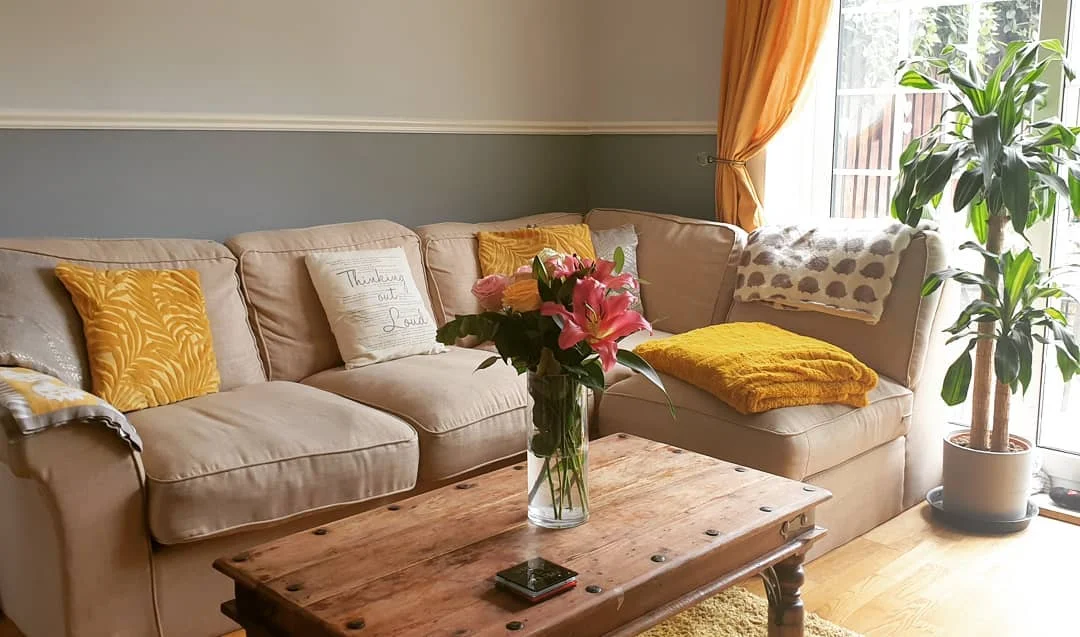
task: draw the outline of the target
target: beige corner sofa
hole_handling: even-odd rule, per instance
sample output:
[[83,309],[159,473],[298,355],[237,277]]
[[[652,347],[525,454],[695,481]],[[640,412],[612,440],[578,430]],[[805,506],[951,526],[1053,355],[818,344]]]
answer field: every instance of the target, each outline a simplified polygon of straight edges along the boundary
[[[442,223],[412,230],[390,221],[368,221],[321,227],[242,234],[224,244],[194,240],[0,240],[0,319],[19,323],[24,342],[0,342],[0,352],[21,350],[51,358],[71,385],[90,386],[79,318],[51,269],[60,259],[105,267],[195,268],[201,274],[222,382],[220,393],[129,414],[146,447],[138,454],[102,425],[78,421],[27,437],[9,433],[0,450],[0,607],[28,637],[166,636],[207,637],[235,629],[217,610],[232,594],[230,582],[210,569],[214,558],[513,461],[523,454],[527,422],[524,380],[502,365],[474,374],[487,352],[455,347],[447,354],[406,358],[346,372],[302,258],[310,251],[403,247],[420,286],[428,292],[437,322],[478,309],[468,290],[479,274],[475,234],[479,229],[509,229],[531,224],[580,223],[580,213],[551,213],[491,224]],[[730,320],[763,320],[844,346],[880,372],[883,380],[865,409],[831,406],[783,409],[751,417],[740,416],[691,386],[665,378],[680,416],[672,423],[658,394],[626,370],[615,370],[597,408],[599,433],[636,433],[823,486],[836,496],[820,513],[820,522],[832,530],[825,548],[845,542],[914,504],[939,478],[937,370],[927,362],[938,298],[921,299],[918,290],[925,274],[943,265],[942,243],[932,233],[915,241],[904,256],[882,323],[871,327],[819,314],[791,313],[732,302],[734,271],[747,235],[732,226],[651,213],[600,209],[583,216],[592,228],[636,226],[645,313],[661,335]]]

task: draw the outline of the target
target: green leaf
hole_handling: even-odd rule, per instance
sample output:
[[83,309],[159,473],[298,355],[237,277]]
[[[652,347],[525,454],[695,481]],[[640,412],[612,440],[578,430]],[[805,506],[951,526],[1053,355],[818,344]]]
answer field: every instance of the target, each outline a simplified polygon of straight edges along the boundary
[[907,166],[911,164],[915,158],[918,152],[920,144],[920,139],[913,139],[907,146],[901,154],[899,160],[899,164],[902,166]]
[[968,206],[980,191],[982,187],[981,175],[977,172],[973,170],[963,172],[958,180],[954,193],[953,204],[954,211],[958,211]]
[[1037,172],[1036,176],[1040,182],[1051,188],[1061,196],[1066,198],[1070,197],[1070,190],[1064,179],[1053,173],[1049,173]]
[[1019,357],[1020,366],[1019,364],[1018,380],[1025,394],[1031,382],[1033,363],[1032,365],[1034,343],[1030,333],[1031,326],[1027,324],[1016,326],[1010,333],[1010,339],[1016,347]]
[[1004,302],[1010,315],[1021,297],[1022,292],[1032,281],[1038,270],[1038,261],[1030,249],[1026,249],[1017,255],[1007,254],[1002,256],[1005,267],[1001,268],[1004,281]]
[[967,328],[974,319],[977,322],[990,322],[1000,320],[1000,310],[994,305],[980,299],[975,299],[961,312],[954,324],[944,330],[952,334],[956,334]]
[[1028,211],[1031,197],[1028,170],[1019,151],[1015,147],[1007,146],[1003,148],[1002,175],[1002,189],[1005,206],[1011,215],[1014,227],[1022,234],[1027,225]]
[[936,273],[931,273],[926,279],[921,290],[921,296],[925,297],[930,295],[936,291],[941,286],[944,281],[944,279]]
[[1056,361],[1059,369],[1065,382],[1070,382],[1076,373],[1080,370],[1075,362],[1071,358],[1066,350],[1060,346],[1056,348]]
[[950,68],[949,72],[949,76],[954,86],[970,99],[976,111],[981,113],[985,111],[990,100],[989,92],[992,87],[988,85],[986,93],[971,80],[971,79],[954,68]]
[[542,285],[550,285],[550,282],[545,265],[538,256],[535,256],[532,263],[532,268],[533,274]]
[[1062,57],[1066,57],[1067,53],[1065,48],[1061,41],[1057,39],[1047,39],[1038,43],[1042,48],[1055,53]]
[[1068,183],[1070,207],[1075,217],[1080,218],[1080,174],[1071,168],[1068,173]]
[[917,222],[913,223],[910,221],[911,211],[911,197],[914,187],[916,179],[914,175],[914,165],[901,168],[901,173],[898,180],[891,205],[891,210],[893,217],[904,223],[914,226]]
[[984,190],[990,191],[994,174],[994,169],[1001,154],[1002,142],[1000,136],[998,115],[994,113],[983,115],[977,115],[973,117],[972,126],[973,139],[982,169]]
[[960,250],[971,250],[977,252],[983,257],[985,265],[991,268],[1000,275],[1001,271],[1000,260],[1000,256],[988,250],[978,243],[967,241],[960,245]]
[[959,155],[959,145],[946,152],[934,152],[923,163],[921,167],[926,173],[917,185],[914,201],[914,205],[920,208],[936,196],[940,194],[951,178]]
[[497,362],[502,359],[498,356],[491,356],[480,363],[474,371],[474,372],[482,370],[492,366]]
[[477,315],[466,315],[458,317],[447,323],[437,330],[436,338],[438,342],[447,345],[452,345],[460,338],[472,336],[483,342],[491,341],[495,336],[502,320],[507,318],[500,314],[492,312],[487,312]]
[[614,273],[619,275],[622,271],[625,263],[625,254],[621,246],[617,246],[614,252]]
[[968,224],[972,229],[980,243],[986,244],[989,233],[989,210],[986,199],[984,198],[975,202],[970,208],[968,218]]
[[1015,343],[1006,336],[997,339],[994,355],[994,364],[995,374],[998,381],[1010,385],[1017,381],[1020,365],[1020,353]]
[[917,71],[914,69],[908,68],[901,76],[899,80],[899,84],[904,87],[922,90],[932,90],[944,87],[942,84]]
[[1056,308],[1052,307],[1048,307],[1043,310],[1050,318],[1060,323],[1065,324],[1067,323],[1067,319],[1063,313]]
[[639,373],[655,386],[659,388],[664,394],[673,419],[676,419],[675,409],[665,388],[662,380],[659,375],[651,365],[645,360],[632,351],[623,349],[619,349],[616,356],[617,362],[634,371]]
[[941,395],[946,404],[952,406],[962,404],[966,400],[971,380],[973,367],[972,358],[970,353],[976,341],[972,341],[965,350],[950,366],[945,375]]

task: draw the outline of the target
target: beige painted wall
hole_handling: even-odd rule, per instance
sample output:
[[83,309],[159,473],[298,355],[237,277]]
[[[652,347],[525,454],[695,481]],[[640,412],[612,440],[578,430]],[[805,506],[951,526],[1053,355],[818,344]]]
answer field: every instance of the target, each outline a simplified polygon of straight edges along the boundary
[[589,118],[594,121],[715,121],[717,115],[724,20],[726,1],[719,0],[587,0],[585,4],[589,59],[587,83],[590,89]]
[[257,0],[0,0],[0,113],[52,111],[250,115],[536,122],[707,121],[715,118],[723,0]]
[[581,116],[583,101],[579,69],[584,39],[579,0],[0,0],[0,109],[53,109],[466,119],[575,120]]

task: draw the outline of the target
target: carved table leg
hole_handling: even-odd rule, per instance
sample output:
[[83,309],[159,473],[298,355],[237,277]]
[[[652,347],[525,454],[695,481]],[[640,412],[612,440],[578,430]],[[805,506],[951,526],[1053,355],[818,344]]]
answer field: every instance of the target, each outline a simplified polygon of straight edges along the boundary
[[769,603],[768,637],[804,637],[804,609],[800,591],[805,579],[803,567],[804,555],[795,555],[766,570],[762,574]]

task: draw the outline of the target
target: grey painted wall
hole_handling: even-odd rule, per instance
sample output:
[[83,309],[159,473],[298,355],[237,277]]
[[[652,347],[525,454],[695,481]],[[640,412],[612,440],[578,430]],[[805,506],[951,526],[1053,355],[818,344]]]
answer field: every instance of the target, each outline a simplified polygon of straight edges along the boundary
[[580,210],[601,206],[636,208],[712,218],[712,170],[696,165],[696,152],[713,150],[713,137],[649,135],[581,136],[186,131],[58,131],[0,130],[0,236],[177,236],[221,239],[248,230],[303,226],[384,217],[409,226],[441,221],[475,221],[503,219],[541,211]]
[[714,220],[714,169],[697,165],[697,153],[703,152],[716,153],[715,135],[598,135],[587,138],[589,207],[617,207],[662,212]]
[[500,219],[548,210],[583,210],[587,205],[584,136],[558,136],[286,132],[160,131],[32,131],[0,130],[0,234],[10,236],[182,236],[221,239],[248,230],[302,226],[385,217],[409,226],[448,220],[474,221]]

